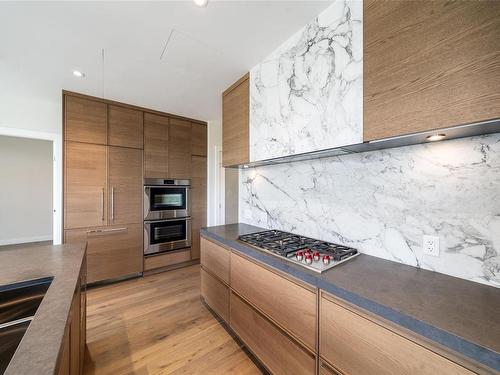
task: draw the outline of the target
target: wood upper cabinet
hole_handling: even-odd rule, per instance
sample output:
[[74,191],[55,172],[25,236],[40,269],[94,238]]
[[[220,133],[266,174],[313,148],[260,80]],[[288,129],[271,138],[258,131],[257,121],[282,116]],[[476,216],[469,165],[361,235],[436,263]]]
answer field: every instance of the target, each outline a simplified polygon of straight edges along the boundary
[[138,110],[114,105],[109,105],[108,110],[108,121],[109,125],[108,138],[108,144],[114,146],[119,146],[143,149],[143,112]]
[[191,185],[191,199],[192,231],[192,238],[191,249],[192,259],[198,259],[200,256],[200,228],[205,227],[207,222],[207,158],[202,156],[193,156],[191,158],[192,174]]
[[222,97],[223,115],[223,153],[222,157],[224,166],[230,166],[249,162],[249,74],[247,74],[224,92]]
[[105,225],[107,218],[107,146],[73,142],[65,142],[65,167],[64,190],[64,226],[66,229],[71,228],[76,228]]
[[176,179],[191,179],[191,122],[174,118],[170,118],[168,140],[168,172],[169,178]]
[[169,121],[169,117],[154,114],[146,112],[144,115],[144,178],[168,178],[168,141]]
[[143,271],[143,224],[127,224],[125,225],[100,227],[96,228],[88,228],[69,230],[65,230],[65,242],[67,243],[87,241],[87,251],[88,283],[92,283],[139,273]]
[[203,156],[207,156],[207,125],[192,123],[191,134],[191,143],[192,147],[191,151],[192,155]]
[[364,0],[364,10],[364,137],[365,141],[491,119],[500,117],[500,1],[461,1],[451,2],[446,0],[398,1]]
[[109,183],[108,187],[109,193],[109,210],[108,221],[109,225],[118,224],[139,223],[143,223],[143,211],[142,207],[143,201],[142,166],[143,165],[142,154],[142,150],[130,148],[118,147],[114,147],[110,146],[108,151],[109,177]]
[[73,141],[100,144],[107,144],[107,104],[94,100],[67,95],[64,95],[64,102],[65,116],[64,139],[67,141]]
[[325,294],[321,297],[320,308],[320,355],[331,363],[343,373],[351,375],[362,375],[369,374],[392,375],[418,374],[423,375],[439,374],[446,375],[472,375],[473,373],[459,365],[377,323],[377,321],[368,319],[336,302],[336,299]]

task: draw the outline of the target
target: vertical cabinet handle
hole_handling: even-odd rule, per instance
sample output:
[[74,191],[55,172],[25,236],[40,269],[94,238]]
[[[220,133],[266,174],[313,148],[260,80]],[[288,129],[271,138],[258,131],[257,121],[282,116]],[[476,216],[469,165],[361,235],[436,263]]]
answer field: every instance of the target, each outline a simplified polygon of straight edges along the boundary
[[102,188],[101,195],[101,221],[104,221],[104,188]]
[[111,219],[114,223],[114,185],[111,189]]

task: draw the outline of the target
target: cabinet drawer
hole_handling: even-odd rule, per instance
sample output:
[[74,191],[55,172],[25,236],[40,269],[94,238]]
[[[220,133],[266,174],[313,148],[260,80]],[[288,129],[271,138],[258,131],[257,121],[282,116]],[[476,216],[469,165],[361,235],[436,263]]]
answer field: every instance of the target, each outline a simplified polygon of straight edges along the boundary
[[71,230],[65,230],[65,241],[66,243],[87,241],[87,282],[91,283],[104,280],[116,278],[142,272],[143,270],[143,246],[142,235],[143,233],[142,224],[129,224],[129,225],[95,228]]
[[393,375],[415,374],[424,375],[428,374],[455,375],[472,375],[472,372],[376,323],[351,311],[327,298],[322,297],[320,311],[320,355],[333,364],[344,373],[351,375],[364,375],[368,374]]
[[201,267],[201,294],[207,304],[223,319],[227,322],[229,321],[229,288],[217,279],[208,273]]
[[230,255],[230,251],[212,242],[205,239],[206,238],[201,238],[200,244],[201,250],[201,264],[215,275],[225,282],[229,284],[229,275]]
[[315,359],[313,355],[309,353],[288,337],[273,324],[233,293],[231,293],[230,300],[230,324],[232,328],[247,346],[273,374],[284,374],[288,375],[297,374],[315,374]]
[[316,322],[317,294],[283,277],[237,255],[232,252],[231,257],[231,287],[243,296],[288,331],[292,333],[313,350],[316,348]]

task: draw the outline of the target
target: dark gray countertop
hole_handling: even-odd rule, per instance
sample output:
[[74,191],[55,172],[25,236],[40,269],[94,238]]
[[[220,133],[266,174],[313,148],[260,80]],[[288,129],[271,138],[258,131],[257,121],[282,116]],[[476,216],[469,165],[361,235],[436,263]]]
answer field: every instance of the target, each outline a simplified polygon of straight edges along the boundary
[[5,375],[35,374],[40,375],[53,375],[55,371],[74,292],[77,284],[86,248],[85,242],[80,244],[71,244],[23,248],[8,250],[0,250],[0,289],[6,285],[28,280],[50,277],[54,278],[7,369]]
[[500,289],[366,255],[362,254],[351,260],[321,274],[309,270],[258,250],[237,240],[238,235],[260,231],[265,229],[245,224],[232,224],[201,229],[201,234],[209,239],[213,239],[253,258],[305,282],[328,292],[394,323],[477,361],[500,372]]

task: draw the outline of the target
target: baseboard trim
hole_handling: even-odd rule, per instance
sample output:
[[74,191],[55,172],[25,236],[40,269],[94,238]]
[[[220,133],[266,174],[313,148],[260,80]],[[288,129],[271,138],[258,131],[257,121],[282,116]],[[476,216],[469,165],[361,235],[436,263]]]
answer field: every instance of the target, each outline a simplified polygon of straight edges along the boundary
[[45,235],[43,236],[24,237],[22,238],[0,239],[0,246],[7,245],[12,245],[28,243],[35,242],[49,241],[53,239],[53,235]]

